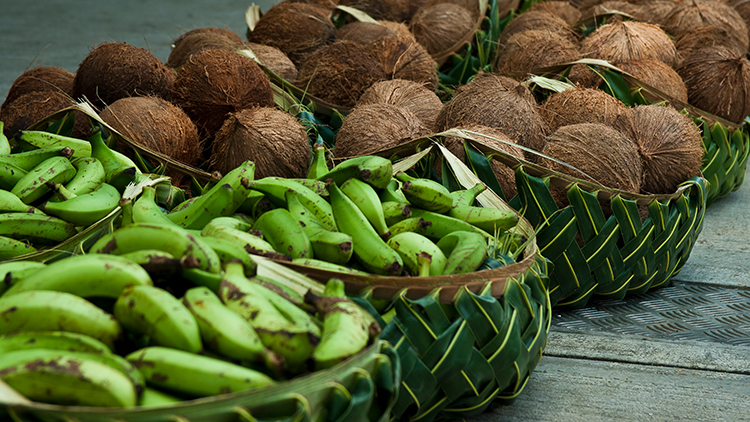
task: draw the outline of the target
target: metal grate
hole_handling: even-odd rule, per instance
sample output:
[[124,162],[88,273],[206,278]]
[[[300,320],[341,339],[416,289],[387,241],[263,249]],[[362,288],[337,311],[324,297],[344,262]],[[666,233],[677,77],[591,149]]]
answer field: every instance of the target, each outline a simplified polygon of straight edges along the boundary
[[639,335],[677,340],[690,340],[738,345],[750,346],[750,291],[733,288],[685,283],[674,281],[670,286],[652,290],[643,295],[632,297],[617,301],[604,299],[592,300],[587,308],[574,310],[558,310],[553,313],[552,327],[568,330],[610,332]]

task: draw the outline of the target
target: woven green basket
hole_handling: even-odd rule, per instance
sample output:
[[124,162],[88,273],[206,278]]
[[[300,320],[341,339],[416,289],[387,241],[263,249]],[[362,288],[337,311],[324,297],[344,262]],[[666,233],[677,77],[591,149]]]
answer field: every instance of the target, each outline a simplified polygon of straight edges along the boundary
[[20,421],[109,422],[119,421],[136,422],[181,422],[278,421],[287,422],[330,421],[349,422],[353,421],[374,422],[384,422],[390,420],[390,412],[396,401],[401,371],[398,355],[388,342],[379,341],[348,360],[334,367],[260,390],[228,394],[189,401],[169,407],[129,409],[111,409],[65,406],[13,401],[8,390],[0,390],[0,419]]

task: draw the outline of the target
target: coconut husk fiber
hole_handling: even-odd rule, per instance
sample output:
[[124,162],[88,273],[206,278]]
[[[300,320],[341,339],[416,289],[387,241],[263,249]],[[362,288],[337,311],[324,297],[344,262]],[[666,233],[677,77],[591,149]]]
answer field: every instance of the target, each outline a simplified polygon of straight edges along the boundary
[[0,108],[10,103],[19,97],[29,92],[44,91],[50,90],[60,92],[72,97],[74,74],[68,70],[53,66],[38,66],[23,72],[19,77],[15,79],[8,92],[5,99]]
[[408,20],[410,15],[409,0],[339,0],[339,5],[349,6],[362,11],[374,19],[379,20],[386,20],[398,22],[403,22]]
[[349,157],[365,155],[381,150],[394,147],[411,140],[432,133],[429,129],[425,127],[417,116],[407,109],[391,104],[367,104],[353,108],[344,120],[336,135],[334,151],[334,157]]
[[[523,150],[517,147],[512,139],[503,133],[495,129],[480,125],[468,124],[456,128],[479,133],[483,135],[472,134],[473,137],[494,148],[519,159],[524,159],[524,154]],[[515,170],[512,168],[497,160],[492,160],[490,164],[506,199],[510,199],[517,195],[517,188],[515,182]],[[446,137],[444,141],[444,146],[460,160],[465,163],[465,158],[464,139],[456,137]],[[440,169],[440,162],[437,162],[435,167]],[[509,143],[502,142],[495,139],[500,139]]]
[[93,104],[98,107],[103,107],[121,98],[135,96],[156,96],[169,100],[175,77],[174,71],[165,65],[148,50],[136,47],[125,43],[107,42],[95,46],[83,60],[77,69],[73,85],[73,97],[77,99],[85,97]]
[[581,51],[584,57],[606,60],[615,65],[630,60],[651,58],[660,60],[672,67],[676,66],[678,59],[677,52],[673,42],[667,34],[657,26],[640,22],[630,21],[616,21],[602,26],[582,40]]
[[641,8],[641,10],[635,17],[644,22],[657,25],[663,28],[666,22],[667,17],[672,10],[677,4],[682,2],[682,0],[643,0],[638,2]]
[[[548,126],[539,113],[535,100],[529,89],[513,79],[496,74],[480,74],[467,84],[459,87],[453,97],[443,105],[436,122],[438,130],[446,130],[464,124],[479,124],[499,130],[520,145],[538,151],[542,150]],[[527,159],[533,162],[536,158],[536,154],[526,153]]]
[[619,68],[628,73],[634,76],[640,81],[645,83],[684,103],[688,103],[688,95],[686,86],[679,74],[675,70],[659,60],[649,59],[642,59],[625,62],[620,64]]
[[[101,119],[121,134],[140,145],[168,156],[187,165],[194,166],[200,165],[202,150],[196,126],[182,109],[169,102],[157,97],[127,97],[119,100],[105,108],[100,114]],[[131,148],[118,145],[118,149],[126,155],[133,156]]]
[[543,2],[535,3],[529,8],[527,12],[546,12],[563,19],[571,28],[581,20],[581,12],[568,1],[545,1]]
[[575,87],[550,95],[539,109],[540,114],[548,124],[552,132],[563,126],[585,123],[598,123],[613,127],[619,116],[626,113],[628,109],[626,105],[616,98],[599,89],[580,87]]
[[262,65],[287,81],[293,82],[297,80],[298,70],[292,61],[282,51],[275,47],[247,42],[242,48],[249,49],[254,53]]
[[741,15],[731,6],[722,1],[712,0],[691,0],[679,3],[667,16],[664,26],[665,31],[674,36],[689,32],[702,26],[709,25],[726,29],[729,34],[729,39],[737,49],[744,53],[748,51],[750,44],[750,39],[747,26]]
[[405,108],[415,114],[427,129],[433,132],[437,130],[435,122],[443,104],[435,92],[430,90],[423,84],[412,81],[400,79],[395,79],[391,80],[383,81],[374,84],[364,92],[357,102],[357,106],[372,104],[390,104]]
[[270,107],[256,107],[231,113],[214,137],[210,165],[211,170],[226,174],[248,160],[255,162],[255,177],[258,179],[271,176],[289,178],[301,178],[307,176],[310,160],[310,144],[305,128],[291,115],[278,109]]
[[640,14],[642,9],[640,5],[626,1],[613,1],[605,1],[599,4],[581,10],[582,19],[585,20],[591,19],[601,15],[605,15],[615,11],[627,14],[635,17]]
[[343,40],[355,42],[362,45],[367,45],[382,37],[395,35],[394,33],[384,25],[374,22],[355,21],[348,23],[337,29],[337,36],[339,40]]
[[397,22],[384,20],[380,20],[377,22],[384,26],[392,32],[395,36],[409,37],[413,38],[413,35],[409,29],[407,25],[401,22]]
[[335,105],[350,107],[354,106],[364,91],[376,82],[386,79],[386,75],[377,58],[373,56],[368,48],[357,43],[349,41],[340,40],[332,44],[323,47],[310,54],[300,67],[297,82],[297,86],[304,90],[309,94]]
[[248,35],[248,41],[255,43],[273,46],[283,51],[298,68],[304,56],[325,45],[332,43],[336,38],[336,29],[330,19],[330,10],[325,7],[303,3],[290,3],[284,2],[271,7],[258,21],[255,27]]
[[743,50],[737,49],[736,45],[732,42],[727,29],[718,27],[711,25],[705,25],[681,34],[674,39],[675,46],[680,57],[680,66],[684,59],[691,56],[700,49],[707,48],[711,48],[717,46],[722,46],[736,49],[740,54],[744,54]]
[[273,96],[268,77],[253,59],[234,52],[223,50],[204,50],[193,55],[182,67],[175,81],[172,102],[181,107],[196,125],[203,138],[211,137],[223,123],[229,113],[257,106],[273,106]]
[[750,31],[750,0],[726,0],[726,3],[734,8],[743,19],[745,23]]
[[210,28],[200,28],[189,31],[179,37],[173,42],[173,46],[167,61],[167,66],[175,69],[181,66],[194,54],[202,50],[221,49],[232,51],[242,48],[244,42],[239,36],[228,30],[220,28],[212,27]]
[[750,62],[741,54],[734,49],[721,46],[717,46],[699,50],[691,56],[685,59],[682,65],[677,71],[685,82],[688,92],[688,99],[690,104],[705,111],[736,123],[742,122],[744,118],[750,114]]
[[578,35],[574,32],[573,27],[562,18],[547,11],[540,10],[530,11],[522,13],[510,21],[500,35],[498,42],[501,45],[506,44],[509,39],[517,33],[534,30],[547,32],[561,38],[566,38],[573,42],[578,42]]
[[437,89],[438,81],[437,63],[431,56],[428,51],[411,36],[396,35],[392,37],[384,37],[377,40],[368,46],[373,55],[378,59],[388,79],[403,79],[425,84],[427,88],[433,91]]
[[495,68],[498,73],[525,79],[526,74],[538,69],[562,63],[572,62],[582,57],[577,45],[568,39],[546,31],[530,30],[516,33],[500,46],[498,53],[498,57]]
[[[60,110],[76,104],[71,98],[63,93],[51,90],[44,91],[34,91],[21,95],[11,102],[3,105],[0,109],[0,121],[4,122],[3,132],[8,138],[12,138],[19,130],[25,130],[35,123]],[[88,124],[87,120],[76,118],[76,126],[82,123]]]
[[450,3],[439,3],[434,5],[422,7],[413,15],[409,26],[416,39],[431,55],[446,52],[467,35],[474,32],[475,19],[471,12],[462,6]]
[[640,105],[633,108],[618,121],[617,128],[637,144],[643,167],[643,183],[640,192],[654,194],[667,194],[675,192],[679,184],[692,177],[699,176],[704,152],[701,131],[690,118],[671,107],[656,105]]
[[[478,17],[480,12],[479,7],[479,1],[473,0],[427,0],[423,2],[422,7],[430,7],[438,4],[445,3],[452,4],[460,6],[464,8],[470,12],[474,20]],[[501,13],[504,10],[500,9]],[[415,9],[415,12],[419,9]]]

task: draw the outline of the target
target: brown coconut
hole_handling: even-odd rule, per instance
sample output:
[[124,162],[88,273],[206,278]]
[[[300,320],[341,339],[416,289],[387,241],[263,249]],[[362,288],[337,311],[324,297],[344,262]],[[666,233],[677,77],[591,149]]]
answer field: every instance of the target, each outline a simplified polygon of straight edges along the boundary
[[667,16],[670,14],[672,10],[677,4],[682,2],[682,0],[643,0],[638,2],[641,8],[641,9],[635,17],[644,22],[657,25],[663,28],[666,22]]
[[426,49],[411,36],[398,36],[384,37],[373,42],[368,47],[374,56],[378,59],[388,79],[403,79],[423,83],[429,90],[437,90],[438,80],[437,64]]
[[527,74],[538,69],[563,63],[567,63],[580,59],[581,55],[577,45],[568,39],[546,31],[529,30],[517,33],[507,40],[499,49],[497,62],[495,68],[498,73],[525,79]]
[[438,4],[445,3],[457,5],[462,7],[469,11],[472,15],[475,20],[479,15],[479,2],[474,0],[426,0],[422,5],[422,7],[430,7]]
[[414,37],[412,33],[407,25],[401,22],[397,22],[384,20],[380,20],[377,22],[384,26],[391,31],[394,35],[413,38]]
[[743,19],[745,23],[750,31],[750,0],[726,0],[726,3],[733,7]]
[[594,18],[602,15],[606,15],[615,11],[627,14],[635,17],[640,14],[642,9],[640,5],[625,1],[614,1],[610,0],[581,10],[582,19],[586,20]]
[[409,19],[410,12],[408,0],[339,0],[339,5],[352,7],[362,11],[374,19],[379,20],[386,20],[398,22],[403,22]]
[[[547,137],[543,153],[576,169],[571,168],[546,158],[541,158],[539,164],[551,170],[570,175],[576,178],[593,183],[595,181],[606,187],[636,193],[640,192],[643,174],[641,161],[636,143],[614,128],[596,123],[584,123],[560,127]],[[564,206],[568,203],[565,191],[559,187],[550,190],[559,206]]]
[[651,58],[660,60],[672,67],[677,66],[678,56],[674,44],[668,35],[657,26],[640,22],[630,21],[615,21],[615,22],[601,26],[582,41],[581,51],[584,57],[606,60],[615,65],[630,60]]
[[678,36],[686,32],[690,32],[704,25],[709,25],[726,29],[729,34],[729,39],[736,48],[746,54],[750,45],[750,39],[747,26],[741,15],[731,6],[723,1],[713,0],[691,0],[679,3],[668,15],[664,26],[665,31],[674,36]]
[[[494,128],[506,134],[520,145],[539,151],[543,148],[545,138],[548,128],[538,111],[533,94],[524,86],[510,78],[495,74],[481,74],[465,85],[461,86],[450,100],[444,104],[436,122],[437,130],[446,130],[464,124],[478,124]],[[536,155],[528,154],[526,159],[535,160]]]
[[19,77],[15,79],[8,92],[5,100],[0,108],[10,103],[20,96],[30,92],[51,90],[63,93],[71,97],[74,77],[74,74],[68,70],[53,66],[40,66],[28,70],[22,73]]
[[287,113],[273,107],[256,107],[231,113],[214,137],[210,165],[211,169],[226,174],[248,160],[255,162],[255,179],[271,176],[289,178],[304,178],[308,172],[311,154],[309,140],[305,129],[296,118]]
[[619,117],[627,112],[627,106],[619,100],[601,90],[582,87],[575,87],[550,95],[539,109],[540,114],[549,126],[550,130],[554,131],[563,126],[585,123],[595,123],[613,126]]
[[247,42],[243,47],[252,51],[258,59],[262,65],[287,81],[293,82],[297,80],[298,71],[294,63],[282,51],[275,47]]
[[543,31],[560,37],[569,39],[572,42],[577,42],[578,38],[573,29],[564,19],[547,11],[540,10],[532,11],[530,10],[519,15],[510,21],[502,32],[498,41],[500,45],[506,44],[509,39],[514,35],[518,33],[532,30],[537,31]]
[[581,19],[581,12],[569,2],[565,1],[543,1],[545,2],[534,3],[527,12],[535,12],[537,11],[550,13],[563,19],[570,26],[576,25]]
[[269,78],[253,59],[234,52],[223,50],[204,50],[193,55],[182,67],[175,81],[173,97],[173,103],[181,107],[196,125],[203,137],[209,137],[221,126],[229,113],[257,106],[270,106],[274,104]]
[[[13,137],[19,130],[25,130],[35,123],[62,109],[76,104],[72,99],[63,93],[50,90],[45,91],[34,91],[21,95],[11,102],[3,105],[0,109],[0,121],[4,122],[3,133],[9,138]],[[82,123],[88,126],[88,122],[76,116],[76,126]]]
[[637,144],[643,167],[643,183],[641,189],[642,193],[659,194],[667,194],[675,192],[679,184],[690,178],[700,174],[704,152],[700,130],[692,120],[673,108],[659,105],[641,105],[633,108],[618,122],[618,129]]
[[298,67],[304,56],[325,45],[332,43],[336,38],[336,29],[331,21],[329,16],[330,12],[328,8],[311,4],[282,2],[272,7],[259,19],[254,28],[248,35],[248,41],[255,43],[269,45],[277,48],[284,52]]
[[353,108],[343,122],[336,135],[334,153],[334,157],[348,157],[366,155],[384,149],[391,148],[411,140],[428,134],[432,131],[425,127],[417,116],[407,109],[391,104],[367,104]]
[[236,50],[240,48],[244,45],[244,41],[237,35],[226,29],[214,27],[200,28],[189,31],[177,38],[174,42],[166,64],[172,68],[178,68],[184,64],[191,56],[199,51],[213,49]]
[[77,70],[73,85],[73,97],[77,99],[85,97],[96,106],[101,107],[112,103],[121,98],[133,96],[157,96],[169,100],[175,77],[174,71],[165,65],[148,50],[136,47],[125,43],[107,42],[95,46],[80,64]]
[[430,90],[420,83],[412,81],[400,79],[395,79],[391,80],[383,81],[374,84],[364,92],[357,102],[357,106],[369,104],[392,104],[407,109],[413,113],[418,117],[425,127],[432,131],[436,131],[436,127],[435,122],[443,104],[435,92]]
[[[471,124],[467,124],[455,128],[480,133],[480,135],[472,134],[471,136],[492,147],[507,154],[520,159],[524,159],[524,153],[522,149],[516,146],[514,140],[503,133],[495,129],[481,125]],[[512,199],[517,193],[517,188],[515,182],[515,173],[514,169],[497,160],[491,160],[491,167],[501,188],[506,199]],[[444,146],[460,160],[464,163],[465,159],[464,139],[456,137],[446,137],[444,141]]]
[[395,35],[394,33],[384,25],[376,22],[353,21],[344,25],[337,30],[337,36],[339,40],[343,40],[352,41],[364,45],[366,45],[382,37]]
[[310,54],[302,63],[299,69],[297,85],[309,94],[332,104],[348,107],[353,107],[364,91],[376,82],[386,79],[386,75],[376,57],[373,56],[367,47],[350,41],[341,40],[323,47]]
[[710,48],[716,46],[722,46],[736,49],[740,54],[745,53],[737,48],[735,44],[731,42],[731,38],[727,29],[709,25],[705,25],[681,34],[674,39],[675,46],[680,56],[680,63],[686,58],[692,55],[699,50],[703,48]]
[[468,34],[473,34],[475,19],[471,12],[463,7],[452,3],[438,3],[438,4],[421,8],[415,13],[410,22],[410,28],[416,39],[430,54],[434,55],[448,51]]
[[625,62],[620,64],[620,69],[636,77],[638,80],[647,84],[682,102],[687,103],[688,99],[687,89],[681,77],[675,70],[659,60],[649,59],[642,59]]
[[[130,97],[121,99],[106,107],[100,114],[101,119],[121,134],[140,145],[168,156],[187,165],[196,166],[201,162],[202,149],[199,139],[197,128],[183,110],[169,102],[157,97]],[[132,155],[131,148],[118,145],[119,150],[127,155]]]
[[744,118],[750,114],[750,62],[741,54],[734,49],[721,46],[699,50],[691,56],[685,59],[681,67],[677,70],[687,86],[689,103],[698,108],[736,123],[742,122]]

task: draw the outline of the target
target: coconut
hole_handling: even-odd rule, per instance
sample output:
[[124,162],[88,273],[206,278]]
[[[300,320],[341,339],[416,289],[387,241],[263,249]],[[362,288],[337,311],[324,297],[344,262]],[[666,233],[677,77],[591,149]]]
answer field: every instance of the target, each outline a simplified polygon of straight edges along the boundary
[[[467,124],[455,128],[480,133],[481,135],[472,134],[471,136],[496,149],[519,159],[524,159],[524,153],[522,149],[516,146],[514,141],[509,137],[503,133],[495,129],[480,125],[472,124]],[[504,194],[507,199],[513,198],[517,193],[517,188],[515,182],[515,173],[514,169],[497,160],[491,160],[491,167]],[[465,163],[465,158],[464,139],[456,137],[446,137],[444,141],[444,146],[460,160]],[[498,141],[497,139],[502,140],[506,142]]]
[[377,40],[368,46],[373,55],[378,59],[388,79],[403,79],[423,83],[430,90],[437,90],[438,83],[437,64],[424,47],[417,42],[412,36],[404,36],[398,35],[391,37],[385,37]]
[[542,31],[550,33],[562,38],[566,38],[573,42],[577,42],[578,38],[573,29],[563,18],[546,11],[541,10],[533,11],[530,10],[519,15],[510,21],[502,32],[498,41],[500,45],[506,44],[509,39],[517,33],[533,30],[536,31]]
[[[480,12],[479,7],[480,3],[475,0],[426,0],[421,7],[430,7],[439,4],[452,4],[460,6],[467,10],[471,13],[474,20],[478,17]],[[419,9],[415,9],[415,12]]]
[[310,54],[300,66],[297,85],[311,95],[333,104],[348,107],[354,106],[364,91],[376,82],[386,79],[386,75],[377,59],[370,52],[367,47],[350,41],[340,40],[332,44],[323,47]]
[[733,7],[743,19],[745,23],[750,31],[750,0],[726,0],[726,3]]
[[255,43],[273,46],[284,52],[297,67],[305,56],[318,48],[331,43],[336,39],[336,29],[329,17],[330,12],[328,8],[310,4],[282,2],[272,7],[259,19],[254,28],[248,35],[248,41]]
[[[169,102],[157,97],[127,97],[116,101],[105,108],[100,114],[101,119],[121,134],[138,144],[152,150],[162,153],[188,165],[196,166],[200,163],[202,148],[199,139],[197,128],[183,110]],[[124,146],[118,145],[119,150],[127,155],[132,156],[131,148]]]
[[524,80],[527,73],[542,68],[563,63],[571,62],[580,59],[581,55],[577,46],[568,39],[546,31],[529,30],[517,33],[508,39],[500,48],[496,65],[496,71],[501,74],[508,75],[518,74]]
[[354,21],[344,25],[337,30],[337,36],[339,40],[343,40],[352,41],[364,45],[366,45],[382,37],[395,35],[394,33],[384,25],[374,22]]
[[606,15],[614,11],[624,13],[635,17],[641,13],[641,9],[640,5],[625,1],[613,1],[609,0],[585,9],[581,9],[581,13],[582,19],[586,20],[594,18],[601,15]]
[[353,108],[344,120],[336,135],[334,153],[334,157],[349,157],[365,155],[384,149],[392,148],[410,140],[429,134],[430,130],[426,128],[415,114],[405,108],[390,104],[367,104]]
[[277,48],[261,44],[257,44],[248,42],[244,44],[243,48],[251,50],[259,60],[262,65],[287,81],[296,81],[299,72],[293,62],[289,59],[287,55]]
[[666,18],[664,26],[665,30],[672,35],[678,36],[686,32],[690,32],[704,25],[709,25],[726,29],[729,35],[729,39],[735,47],[743,53],[747,52],[750,45],[750,39],[747,26],[741,15],[731,6],[722,1],[712,0],[693,0],[680,3],[672,10]]
[[736,123],[742,122],[744,118],[750,114],[750,62],[741,54],[734,49],[721,46],[699,50],[691,56],[685,59],[681,67],[677,70],[687,86],[689,103],[698,108]]
[[220,28],[211,27],[209,28],[201,28],[192,30],[182,35],[175,40],[166,64],[172,68],[178,68],[184,64],[192,55],[202,50],[217,49],[221,49],[233,51],[239,49],[244,45],[244,41],[238,36],[231,31]]
[[[22,95],[0,108],[0,121],[4,122],[3,133],[9,138],[13,137],[19,130],[25,130],[35,123],[62,109],[76,104],[72,99],[63,93],[52,90],[44,91],[33,91]],[[83,123],[88,124],[85,120],[80,119]],[[80,124],[77,117],[76,125]]]
[[[460,87],[449,101],[445,103],[437,119],[436,124],[438,130],[446,130],[464,124],[479,124],[497,129],[508,136],[522,146],[536,150],[541,151],[548,128],[538,111],[533,94],[524,86],[512,79],[495,74],[480,74],[467,84]],[[535,155],[527,156],[528,160],[535,160]]]
[[274,104],[269,78],[254,60],[234,52],[222,50],[204,50],[193,55],[182,67],[175,81],[173,97],[173,102],[182,108],[196,125],[203,137],[209,137],[221,126],[229,113],[257,106],[270,106]]
[[151,95],[169,99],[175,76],[173,70],[166,66],[148,50],[129,45],[125,43],[108,42],[95,46],[79,65],[73,82],[73,97],[77,99],[85,97],[96,106],[100,107],[110,104],[123,97]]
[[430,90],[423,84],[412,81],[400,79],[391,80],[378,82],[374,84],[364,92],[357,102],[357,106],[372,104],[390,104],[405,108],[413,113],[418,117],[425,127],[432,131],[436,130],[435,122],[443,104],[435,92]]
[[[556,160],[540,158],[539,164],[551,170],[570,175],[579,179],[590,182],[595,181],[606,187],[636,193],[640,192],[643,172],[637,146],[634,142],[619,131],[611,127],[596,123],[584,123],[560,127],[547,138],[543,154]],[[568,203],[565,193],[561,188],[555,188],[550,190],[558,205],[563,206]],[[568,165],[559,164],[557,160]]]
[[620,64],[620,69],[634,76],[640,81],[645,83],[684,103],[688,103],[688,98],[687,89],[680,75],[673,69],[661,61],[652,59],[644,59],[625,62]]
[[474,32],[474,18],[471,12],[463,7],[452,3],[438,3],[438,4],[421,8],[413,16],[410,23],[410,28],[416,39],[429,53],[433,55],[447,51],[467,35]]
[[402,22],[407,21],[410,15],[409,0],[339,0],[339,5],[349,6],[361,10],[374,19],[379,20],[386,20],[398,22]]
[[305,128],[295,117],[278,109],[270,107],[257,107],[231,113],[214,137],[210,165],[211,169],[226,174],[248,160],[255,162],[255,177],[258,179],[271,176],[289,178],[301,178],[307,176],[310,160],[310,144]]
[[581,12],[569,2],[565,1],[545,1],[538,3],[534,3],[527,12],[546,12],[563,19],[570,26],[576,25],[581,19]]
[[582,87],[575,87],[550,95],[544,103],[539,108],[540,114],[549,126],[550,130],[554,131],[563,126],[585,123],[595,123],[613,126],[619,117],[627,112],[627,106],[619,100],[601,90]]
[[682,0],[645,0],[637,2],[641,8],[640,12],[635,17],[644,22],[657,25],[663,28],[666,22],[667,17],[671,12],[672,10],[677,4],[682,2]]
[[409,37],[414,38],[414,37],[408,26],[405,23],[384,20],[380,20],[377,22],[384,26],[388,29],[394,34],[398,36]]
[[637,143],[643,167],[643,176],[642,193],[665,194],[673,193],[681,182],[700,174],[704,152],[700,130],[691,119],[673,108],[659,105],[640,105],[632,109],[618,121],[618,129]]
[[70,96],[72,93],[74,74],[67,70],[53,66],[40,66],[28,70],[22,73],[12,84],[0,109],[22,95],[31,92],[53,90]]
[[674,44],[668,35],[657,26],[640,22],[630,21],[615,21],[615,22],[601,26],[582,41],[581,51],[584,57],[606,60],[615,65],[630,60],[651,58],[660,60],[673,67],[677,64],[678,58]]
[[732,42],[728,31],[724,28],[720,28],[712,25],[704,25],[691,31],[681,34],[674,39],[675,46],[680,56],[680,62],[702,48],[710,48],[716,46],[722,46],[736,49],[739,53],[744,54],[743,50],[739,50]]

